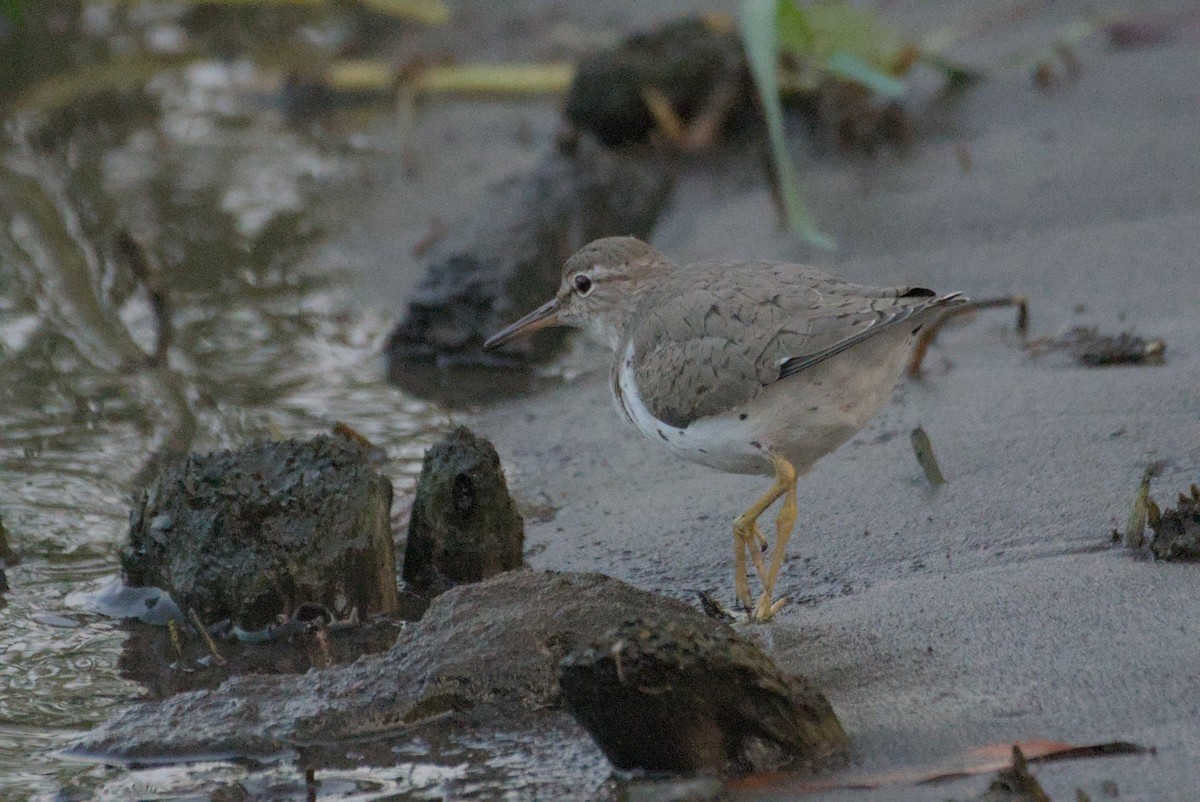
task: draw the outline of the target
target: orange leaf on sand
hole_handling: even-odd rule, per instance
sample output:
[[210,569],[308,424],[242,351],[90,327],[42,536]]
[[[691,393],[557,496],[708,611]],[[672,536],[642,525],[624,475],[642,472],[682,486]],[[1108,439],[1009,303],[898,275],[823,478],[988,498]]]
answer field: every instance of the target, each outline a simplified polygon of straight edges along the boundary
[[1030,763],[1120,755],[1143,754],[1154,750],[1136,744],[1120,741],[1086,745],[1044,740],[1027,740],[978,747],[931,764],[897,771],[871,774],[843,774],[824,778],[782,773],[752,775],[729,782],[724,790],[733,799],[755,799],[762,793],[784,793],[791,795],[839,790],[872,789],[893,785],[910,785],[932,783],[995,772],[1006,768],[1011,764],[1014,746],[1018,747]]

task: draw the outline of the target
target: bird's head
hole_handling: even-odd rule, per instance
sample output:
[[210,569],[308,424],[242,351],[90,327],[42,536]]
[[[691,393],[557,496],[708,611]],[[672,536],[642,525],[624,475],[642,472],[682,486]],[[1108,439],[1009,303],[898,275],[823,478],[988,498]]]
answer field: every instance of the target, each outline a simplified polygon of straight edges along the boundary
[[490,350],[517,336],[551,326],[565,325],[583,328],[615,349],[619,342],[625,321],[633,312],[641,291],[650,275],[672,268],[666,257],[651,246],[633,237],[610,237],[594,241],[573,254],[564,265],[561,284],[554,298],[492,336],[484,344],[485,349]]

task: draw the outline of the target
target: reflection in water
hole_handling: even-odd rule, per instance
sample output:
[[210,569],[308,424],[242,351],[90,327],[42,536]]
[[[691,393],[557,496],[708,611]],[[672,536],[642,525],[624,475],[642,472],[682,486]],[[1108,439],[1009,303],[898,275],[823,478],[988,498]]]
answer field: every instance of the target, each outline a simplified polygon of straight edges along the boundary
[[[318,212],[299,210],[293,198],[277,209],[268,204],[282,177],[314,174],[311,149],[264,148],[254,161],[237,157],[252,135],[243,130],[234,148],[215,135],[207,144],[193,137],[184,146],[149,120],[71,134],[33,146],[17,142],[0,150],[0,510],[23,562],[7,572],[12,590],[0,615],[0,799],[53,795],[58,789],[115,800],[156,795],[175,784],[175,769],[136,773],[60,760],[52,751],[143,692],[116,674],[123,634],[115,623],[80,613],[65,602],[70,592],[100,588],[116,570],[116,549],[125,537],[130,493],[154,453],[236,447],[258,437],[312,436],[343,420],[388,451],[400,509],[443,415],[433,406],[406,398],[383,382],[377,353],[390,322],[373,312],[343,308],[332,274],[294,269],[320,235],[309,223]],[[174,337],[165,365],[146,364],[155,342],[155,317],[145,293],[110,244],[121,229],[152,248],[170,298]],[[245,768],[209,767],[209,791],[227,774],[245,776]],[[267,198],[253,199],[243,187],[265,186]],[[359,795],[372,783],[392,789],[390,780],[362,780]],[[130,170],[130,151],[147,157]],[[359,787],[348,772],[344,788]],[[258,140],[284,141],[257,131]],[[334,181],[332,162],[323,180]],[[313,207],[312,192],[300,196]]]
[[61,182],[26,147],[10,155],[8,169],[0,172],[0,215],[8,222],[7,231],[0,233],[0,253],[15,268],[26,297],[34,303],[38,317],[49,329],[66,340],[82,361],[99,375],[126,376],[133,384],[128,395],[142,401],[140,406],[152,431],[152,453],[185,453],[191,445],[196,429],[195,417],[183,397],[183,377],[163,366],[150,367],[148,354],[137,345],[122,321],[106,308],[95,279],[103,275],[99,257],[84,233],[79,216],[66,198]]

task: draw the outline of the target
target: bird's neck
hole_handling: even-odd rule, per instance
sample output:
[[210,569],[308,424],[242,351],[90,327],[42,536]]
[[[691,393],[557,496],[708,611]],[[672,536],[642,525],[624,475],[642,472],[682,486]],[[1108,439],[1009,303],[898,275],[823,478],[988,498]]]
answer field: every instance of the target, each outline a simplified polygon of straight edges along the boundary
[[589,319],[583,327],[590,338],[609,347],[616,352],[620,346],[623,334],[623,327],[620,321],[612,317],[605,316]]
[[623,310],[612,309],[587,321],[585,328],[593,339],[606,344],[615,352],[619,351],[625,338],[625,328],[636,320],[645,295],[654,287],[662,282],[677,268],[673,263],[660,255],[656,257],[648,257],[639,265],[640,269],[636,278],[625,277],[621,284]]

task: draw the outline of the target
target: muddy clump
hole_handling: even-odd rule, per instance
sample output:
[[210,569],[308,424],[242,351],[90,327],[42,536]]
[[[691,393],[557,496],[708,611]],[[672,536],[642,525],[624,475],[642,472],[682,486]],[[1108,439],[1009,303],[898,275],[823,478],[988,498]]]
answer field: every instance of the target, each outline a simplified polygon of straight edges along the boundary
[[189,456],[166,466],[141,496],[132,512],[129,543],[121,554],[122,575],[129,586],[155,586],[168,592],[182,611],[193,611],[206,625],[227,619],[243,631],[256,632],[310,604],[328,610],[338,617],[394,612],[398,607],[394,548],[390,530],[391,482],[373,468],[370,450],[348,439],[321,436],[307,442],[289,441],[254,444],[241,450]]
[[1152,532],[1149,544],[1150,551],[1158,559],[1172,561],[1200,561],[1200,486],[1192,484],[1188,493],[1179,495],[1177,507],[1161,511],[1152,499],[1148,501],[1148,522]]
[[490,442],[475,436],[467,427],[456,427],[426,452],[409,523],[402,576],[411,589],[422,595],[435,595],[456,584],[476,582],[523,565],[524,524],[507,489],[498,455]]
[[1134,364],[1161,364],[1164,358],[1166,346],[1162,339],[1146,339],[1128,331],[1113,335],[1102,335],[1095,326],[1075,326],[1059,337],[1046,337],[1029,341],[1025,346],[1035,356],[1051,352],[1065,352],[1070,354],[1077,364],[1088,367],[1098,367]]
[[[1169,561],[1200,561],[1200,485],[1192,484],[1187,492],[1179,494],[1176,507],[1163,510],[1150,494],[1151,480],[1163,470],[1164,463],[1156,462],[1146,468],[1133,499],[1124,531],[1113,529],[1112,540],[1136,552],[1149,552],[1155,559]],[[1150,528],[1150,536],[1146,535],[1146,528]]]
[[617,769],[657,772],[736,774],[785,770],[813,770],[845,762],[849,741],[828,701],[807,679],[782,673],[766,654],[722,624],[698,617],[672,620],[645,618],[624,622],[601,639],[571,653],[562,661],[560,681],[568,708],[594,738]]

